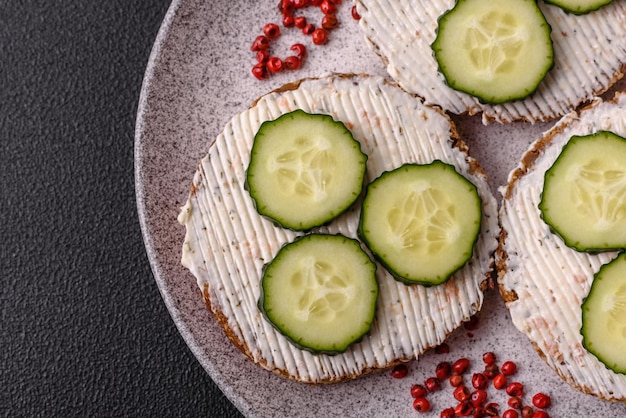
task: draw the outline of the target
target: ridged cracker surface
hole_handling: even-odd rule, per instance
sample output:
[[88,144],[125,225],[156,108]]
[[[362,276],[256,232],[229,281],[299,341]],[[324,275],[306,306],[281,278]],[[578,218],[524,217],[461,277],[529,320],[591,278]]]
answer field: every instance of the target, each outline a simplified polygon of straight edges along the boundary
[[515,326],[527,336],[544,359],[566,382],[584,392],[606,399],[626,401],[626,375],[613,373],[583,347],[580,330],[582,325],[582,302],[589,292],[594,275],[600,267],[616,257],[617,252],[607,252],[594,254],[579,252],[566,246],[541,219],[538,207],[545,173],[553,164],[572,135],[586,135],[606,129],[626,138],[626,92],[611,101],[603,102],[598,100],[579,113],[568,114],[539,140],[535,142],[524,156],[518,168],[510,174],[508,187],[502,191],[504,196],[501,208],[502,236],[497,258],[500,291],[505,300]]
[[499,105],[481,104],[476,98],[448,87],[438,70],[438,66],[430,45],[435,39],[439,17],[454,6],[455,0],[356,0],[357,9],[361,16],[360,25],[370,45],[386,64],[389,75],[404,88],[425,98],[427,103],[439,105],[445,110],[457,114],[467,113],[472,114],[482,113],[484,123],[495,121],[505,123],[519,120],[532,122],[553,120],[566,114],[605,91],[623,76],[626,65],[626,1],[616,0],[595,12],[579,16],[567,13],[558,7],[546,4],[539,0],[538,4],[552,28],[555,64],[534,94],[522,100]]
[[[180,214],[179,221],[186,226],[182,262],[195,276],[208,306],[231,340],[251,359],[264,368],[293,379],[310,383],[335,382],[348,379],[413,358],[442,342],[448,334],[480,309],[489,277],[494,265],[493,254],[497,245],[497,208],[483,172],[476,162],[468,157],[464,143],[459,140],[449,118],[440,110],[424,105],[421,99],[378,77],[350,75],[330,75],[319,79],[304,80],[262,97],[249,109],[234,117],[216,139],[194,176],[189,199]],[[265,320],[257,307],[263,265],[273,259],[280,247],[296,238],[296,233],[275,226],[258,215],[244,186],[244,180],[254,136],[261,123],[296,109],[330,115],[346,124],[369,157],[367,175],[369,180],[404,163],[428,163],[438,159],[454,165],[458,171],[476,185],[483,202],[482,230],[471,260],[445,284],[435,287],[407,286],[396,281],[380,266],[377,273],[380,289],[375,322],[371,331],[361,342],[353,345],[343,354],[332,356],[311,354],[292,345]],[[356,238],[359,210],[358,203],[353,209],[319,231],[342,234]]]

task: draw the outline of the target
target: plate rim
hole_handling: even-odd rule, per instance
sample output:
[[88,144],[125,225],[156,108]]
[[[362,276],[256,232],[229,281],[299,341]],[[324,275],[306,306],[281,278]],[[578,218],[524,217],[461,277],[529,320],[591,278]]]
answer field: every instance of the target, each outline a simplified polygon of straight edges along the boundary
[[246,416],[254,416],[253,411],[250,406],[228,383],[220,371],[204,354],[202,348],[183,319],[180,311],[167,289],[168,285],[164,279],[164,274],[155,248],[154,237],[148,221],[149,215],[146,203],[146,193],[143,171],[145,164],[143,149],[145,142],[147,112],[150,106],[149,97],[154,88],[153,83],[156,73],[159,68],[169,35],[175,24],[183,5],[183,0],[172,0],[163,19],[153,43],[145,69],[142,81],[136,115],[133,150],[134,154],[134,181],[136,208],[142,237],[149,264],[158,289],[170,316],[179,333],[197,361],[221,391],[239,412]]
[[[262,416],[263,410],[256,411],[252,409],[253,400],[247,400],[245,392],[239,392],[236,385],[231,384],[228,375],[223,373],[193,332],[193,327],[186,323],[184,318],[185,310],[181,308],[171,293],[172,284],[168,282],[167,268],[171,260],[164,260],[159,256],[158,237],[150,220],[151,214],[149,208],[149,194],[144,177],[145,169],[149,163],[144,152],[149,141],[145,136],[149,125],[152,102],[151,95],[156,91],[154,83],[163,64],[167,59],[163,56],[171,45],[171,37],[176,37],[176,31],[185,29],[179,25],[184,23],[184,13],[195,2],[187,0],[172,0],[157,34],[145,69],[136,116],[134,150],[135,191],[136,207],[145,248],[153,275],[167,309],[184,341],[205,371],[234,406],[245,416]],[[523,341],[527,342],[525,336]]]

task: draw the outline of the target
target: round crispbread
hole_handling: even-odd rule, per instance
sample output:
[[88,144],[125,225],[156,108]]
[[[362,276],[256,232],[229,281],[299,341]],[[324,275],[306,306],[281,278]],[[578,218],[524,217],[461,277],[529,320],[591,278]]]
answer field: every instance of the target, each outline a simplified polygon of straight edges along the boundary
[[361,17],[360,26],[369,44],[385,63],[389,75],[408,91],[424,97],[427,103],[436,104],[446,111],[457,114],[482,114],[483,123],[493,122],[508,123],[514,121],[538,122],[557,119],[607,90],[622,77],[626,68],[626,2],[617,0],[591,13],[579,16],[567,13],[555,6],[539,2],[539,6],[551,27],[555,63],[534,94],[522,100],[496,105],[482,104],[474,97],[449,87],[440,73],[431,46],[436,36],[439,17],[454,6],[454,0],[416,0],[396,2],[385,0],[356,0],[357,9]]
[[567,247],[542,219],[538,207],[540,201],[545,173],[558,157],[563,147],[573,135],[583,136],[606,129],[626,138],[626,93],[617,93],[613,100],[605,101],[598,99],[581,111],[568,114],[538,140],[532,144],[515,170],[510,173],[507,187],[502,190],[503,198],[500,210],[501,235],[497,256],[498,285],[515,326],[527,336],[540,355],[557,374],[573,387],[603,399],[626,401],[626,375],[614,373],[582,346],[582,303],[589,291],[594,275],[601,266],[616,257],[617,252],[585,253]]
[[[453,123],[441,110],[424,104],[422,99],[381,78],[363,75],[330,75],[316,79],[306,79],[285,86],[258,99],[251,108],[235,116],[218,136],[194,176],[188,201],[181,210],[179,220],[186,228],[182,262],[194,275],[210,310],[229,338],[247,357],[267,370],[298,381],[309,383],[327,383],[347,380],[415,358],[428,349],[438,345],[455,329],[481,308],[485,290],[490,284],[498,233],[496,202],[487,183],[485,174],[477,162],[468,156],[466,144],[459,139]],[[385,171],[407,163],[428,163],[438,159],[455,166],[458,172],[476,185],[483,204],[481,231],[472,259],[446,283],[436,287],[408,286],[397,281],[379,265],[377,273],[380,288],[375,323],[363,340],[350,346],[345,353],[332,356],[300,350],[291,344],[264,319],[257,306],[263,265],[273,258],[282,245],[293,240],[298,234],[278,227],[256,213],[252,200],[244,188],[245,174],[255,133],[262,123],[296,109],[331,115],[350,129],[369,158],[367,177],[370,181]],[[355,238],[358,224],[359,207],[357,203],[351,210],[316,232],[339,233]]]

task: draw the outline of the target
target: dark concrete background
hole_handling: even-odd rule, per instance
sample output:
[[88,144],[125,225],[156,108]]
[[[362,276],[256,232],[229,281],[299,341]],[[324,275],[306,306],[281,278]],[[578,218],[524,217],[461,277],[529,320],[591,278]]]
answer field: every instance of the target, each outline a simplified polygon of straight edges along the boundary
[[135,206],[133,167],[134,126],[141,84],[151,47],[170,2],[166,0],[44,1],[0,0],[0,304],[2,313],[0,328],[0,416],[185,416],[238,416],[237,412],[197,362],[178,333],[162,301],[145,254]]

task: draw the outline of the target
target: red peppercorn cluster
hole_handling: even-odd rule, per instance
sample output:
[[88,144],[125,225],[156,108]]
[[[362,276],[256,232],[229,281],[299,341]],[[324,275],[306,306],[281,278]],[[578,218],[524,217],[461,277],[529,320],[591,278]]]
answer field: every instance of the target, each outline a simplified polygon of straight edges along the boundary
[[[297,28],[305,35],[310,36],[313,45],[323,45],[327,43],[329,32],[340,25],[336,15],[339,6],[343,0],[279,0],[278,8],[281,18],[281,24],[283,28]],[[296,43],[290,49],[295,53],[283,59],[269,53],[272,40],[277,39],[281,34],[281,27],[275,23],[267,23],[263,28],[263,35],[258,35],[251,47],[252,51],[256,53],[256,63],[252,69],[252,74],[259,80],[266,79],[272,74],[278,73],[284,70],[296,70],[301,67],[306,55],[306,48],[302,43]],[[323,15],[319,25],[309,22],[305,16],[298,14],[298,11],[311,6],[319,8]],[[358,15],[355,8],[351,15]]]
[[[440,414],[440,418],[469,417],[533,418],[549,418],[549,414],[545,411],[551,404],[550,396],[540,392],[533,395],[531,399],[532,406],[524,403],[524,385],[517,381],[509,381],[517,372],[517,364],[511,360],[498,364],[495,352],[485,352],[482,357],[483,365],[483,371],[473,373],[469,376],[471,363],[470,359],[463,357],[452,362],[442,361],[437,364],[434,371],[434,375],[427,377],[422,384],[413,384],[410,389],[410,394],[413,400],[413,408],[418,412],[431,412],[432,406],[428,398],[429,394],[443,389],[447,381],[452,389],[452,396],[456,404],[443,409]],[[507,404],[504,411],[500,412],[500,404],[489,401],[489,392],[492,388],[499,391],[504,391],[508,396]],[[396,378],[405,378],[408,374],[408,368],[404,363],[392,368],[391,375]],[[434,351],[438,353],[448,353],[450,348],[446,345],[441,345]]]

